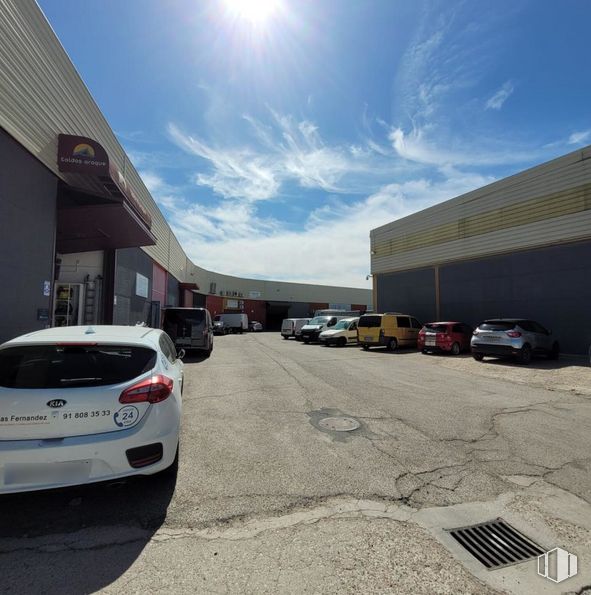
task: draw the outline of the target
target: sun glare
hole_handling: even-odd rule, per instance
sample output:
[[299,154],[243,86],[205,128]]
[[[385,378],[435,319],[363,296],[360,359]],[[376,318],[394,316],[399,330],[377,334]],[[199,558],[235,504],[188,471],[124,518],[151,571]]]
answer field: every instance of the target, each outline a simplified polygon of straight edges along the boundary
[[278,0],[224,0],[228,10],[234,17],[247,21],[254,25],[262,25],[267,21],[278,8]]

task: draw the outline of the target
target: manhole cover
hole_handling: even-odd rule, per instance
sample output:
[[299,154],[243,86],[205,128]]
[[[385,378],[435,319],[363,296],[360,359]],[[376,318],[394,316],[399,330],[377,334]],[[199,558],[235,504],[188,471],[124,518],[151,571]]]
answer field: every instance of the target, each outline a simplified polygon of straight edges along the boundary
[[335,431],[343,432],[352,431],[359,428],[361,424],[356,420],[352,418],[348,417],[328,417],[321,419],[317,424],[324,429]]

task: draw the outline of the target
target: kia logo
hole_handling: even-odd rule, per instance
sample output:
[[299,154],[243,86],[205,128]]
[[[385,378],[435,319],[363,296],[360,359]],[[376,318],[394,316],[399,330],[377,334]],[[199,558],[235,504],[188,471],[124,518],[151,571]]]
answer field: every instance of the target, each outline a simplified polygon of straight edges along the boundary
[[47,406],[51,407],[52,408],[61,408],[68,402],[62,399],[55,399],[47,402]]

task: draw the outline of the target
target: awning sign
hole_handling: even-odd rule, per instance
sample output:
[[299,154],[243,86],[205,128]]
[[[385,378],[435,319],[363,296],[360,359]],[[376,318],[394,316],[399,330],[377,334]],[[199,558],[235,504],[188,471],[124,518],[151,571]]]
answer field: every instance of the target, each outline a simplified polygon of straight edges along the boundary
[[93,140],[85,137],[62,134],[58,135],[58,165],[59,171],[66,172],[86,173],[109,176],[109,159],[105,150],[100,144]]

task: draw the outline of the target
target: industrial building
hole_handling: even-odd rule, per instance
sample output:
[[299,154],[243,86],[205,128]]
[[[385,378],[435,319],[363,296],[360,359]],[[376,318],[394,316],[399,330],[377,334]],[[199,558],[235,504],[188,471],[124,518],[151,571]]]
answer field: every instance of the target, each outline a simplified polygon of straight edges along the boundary
[[587,147],[372,230],[370,236],[375,310],[381,311],[405,311],[424,321],[445,320],[463,321],[474,326],[488,317],[522,317],[535,319],[554,332],[564,353],[582,354],[588,352],[591,340],[591,148]]
[[370,290],[245,279],[211,272],[193,263],[184,251],[34,0],[0,0],[0,286],[0,341],[47,326],[100,323],[131,324],[142,322],[158,327],[162,308],[169,306],[207,306],[212,313],[245,312],[269,328],[277,327],[283,317],[308,315],[318,308],[341,306],[365,310],[371,302]]

